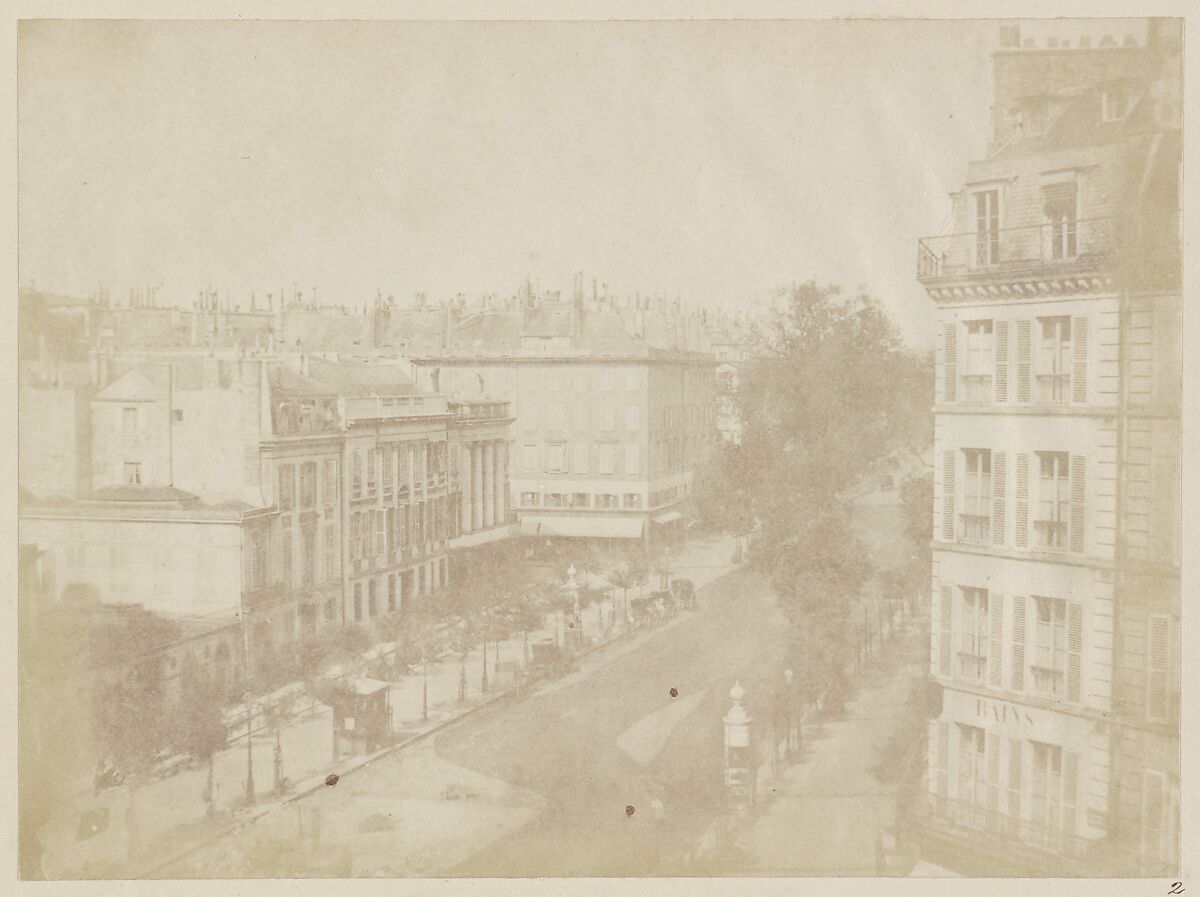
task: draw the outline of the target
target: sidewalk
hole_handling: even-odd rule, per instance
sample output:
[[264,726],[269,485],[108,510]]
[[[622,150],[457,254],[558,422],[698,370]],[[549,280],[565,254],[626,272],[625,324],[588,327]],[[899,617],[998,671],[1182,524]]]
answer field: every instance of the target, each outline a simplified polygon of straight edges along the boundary
[[759,811],[735,837],[735,845],[749,857],[754,871],[775,875],[838,875],[863,876],[907,874],[908,866],[902,858],[888,855],[892,851],[898,785],[880,784],[874,773],[891,736],[906,712],[908,695],[925,677],[929,651],[919,626],[914,624],[898,637],[893,656],[865,670],[859,693],[839,718],[805,726],[802,740],[803,759],[773,779],[769,760],[760,771]]
[[[208,775],[206,766],[186,768],[169,777],[146,782],[135,789],[135,849],[130,857],[128,815],[131,794],[128,785],[94,797],[88,792],[63,809],[41,834],[45,847],[42,863],[46,876],[53,879],[128,874],[127,870],[164,858],[314,788],[320,788],[329,773],[340,774],[369,760],[363,756],[333,761],[332,712],[326,705],[314,704],[310,710],[289,720],[278,733],[283,775],[294,784],[290,792],[274,793],[276,735],[261,728],[255,731],[248,749],[244,732],[214,757],[214,818],[207,818],[203,797]],[[422,672],[418,666],[414,674],[390,685],[393,726],[399,744],[418,738],[512,691],[517,669],[525,663],[523,638],[519,634],[499,643],[501,672],[497,672],[494,643],[487,646],[488,693],[481,695],[483,650],[477,646],[466,658],[467,701],[458,701],[460,659],[448,656],[428,668],[428,719],[422,718]],[[692,578],[698,588],[729,571],[733,541],[717,537],[687,544],[671,558],[672,576]],[[627,630],[612,622],[621,615],[622,598],[607,598],[581,612],[584,651],[610,642]],[[81,813],[98,808],[108,812],[107,828],[84,840],[75,839]],[[527,634],[530,643],[543,638],[566,640],[566,621],[551,615],[543,629]],[[245,800],[248,762],[252,764],[256,805],[248,808]],[[630,600],[657,587],[653,582],[629,593]],[[581,577],[580,584],[601,586],[601,579]]]

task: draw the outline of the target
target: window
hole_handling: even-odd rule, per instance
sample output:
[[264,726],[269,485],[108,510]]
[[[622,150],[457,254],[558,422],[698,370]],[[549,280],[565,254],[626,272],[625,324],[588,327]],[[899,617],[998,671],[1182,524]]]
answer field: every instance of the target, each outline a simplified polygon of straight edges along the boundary
[[1171,722],[1175,715],[1174,700],[1174,679],[1172,675],[1170,625],[1170,618],[1160,615],[1151,615],[1148,620],[1147,657],[1147,720],[1154,722]]
[[353,450],[352,459],[352,496],[355,500],[361,498],[363,493],[363,459],[361,450]]
[[631,391],[639,389],[641,381],[641,371],[636,368],[627,368],[625,374],[626,390]]
[[365,450],[366,456],[366,481],[367,495],[372,498],[376,492],[376,471],[378,450],[374,447],[370,447]]
[[1040,400],[1046,403],[1065,403],[1070,399],[1071,357],[1071,319],[1067,316],[1040,318],[1040,337],[1037,380]]
[[141,463],[126,461],[123,466],[124,468],[124,483],[127,485],[140,485],[142,481]]
[[567,472],[567,448],[565,443],[550,443],[547,447],[547,459],[546,470],[550,473],[563,473]]
[[638,431],[640,420],[640,410],[638,406],[627,406],[625,413],[625,429],[633,431]]
[[548,429],[556,431],[562,431],[564,423],[564,415],[562,406],[556,403],[551,403],[548,407],[548,412],[546,424]]
[[963,453],[965,460],[964,506],[961,516],[963,523],[963,537],[965,541],[984,543],[990,538],[992,489],[991,464],[991,451],[984,449],[965,449]]
[[395,446],[388,446],[381,447],[382,483],[382,488],[385,499],[391,497],[393,493],[394,469],[393,471]]
[[1077,186],[1072,182],[1047,185],[1043,187],[1044,209],[1047,221],[1048,257],[1057,260],[1073,258],[1077,255]]
[[362,622],[362,583],[354,583],[354,623]]
[[324,571],[326,581],[332,581],[338,576],[338,560],[336,530],[335,525],[331,522],[326,522],[324,530],[325,534]]
[[614,472],[614,466],[615,444],[611,443],[598,443],[599,473],[603,475],[612,475]]
[[576,508],[587,509],[590,505],[590,493],[574,493],[572,497],[572,506]]
[[523,492],[521,495],[521,504],[525,507],[538,507],[538,493],[534,492]]
[[386,540],[387,536],[385,512],[381,509],[376,509],[373,513],[375,528],[375,555],[384,555],[386,552]]
[[324,503],[327,508],[331,508],[336,504],[338,493],[338,483],[337,460],[334,458],[326,458],[324,465],[325,470],[324,477]]
[[[980,727],[958,724],[959,731],[958,800],[973,805],[981,810],[986,809],[988,802],[988,790],[986,756],[986,740],[985,731]],[[971,815],[972,819],[966,820],[977,827],[983,828],[984,816],[982,812]]]
[[125,437],[134,437],[138,435],[138,410],[137,406],[129,407],[122,408],[122,432]]
[[965,321],[966,350],[962,377],[966,401],[977,404],[990,402],[992,398],[992,377],[994,368],[993,355],[993,322],[989,320]]
[[279,487],[278,507],[282,510],[288,510],[293,507],[294,499],[294,476],[293,465],[285,464],[280,467],[278,475]]
[[1059,845],[1062,833],[1066,830],[1074,831],[1073,819],[1069,822],[1064,816],[1063,796],[1068,790],[1068,783],[1064,781],[1064,761],[1062,747],[1034,741],[1032,745],[1033,753],[1031,792],[1032,804],[1031,821],[1035,824],[1030,828],[1031,840],[1043,846],[1055,848]]
[[1067,665],[1066,618],[1066,602],[1061,599],[1035,597],[1037,616],[1032,670],[1035,691],[1039,694],[1057,698],[1065,697],[1065,682]]
[[1000,260],[999,213],[999,191],[994,189],[974,193],[976,228],[975,265],[980,267],[997,264]]
[[588,426],[588,405],[582,400],[575,405],[573,413],[574,417],[574,429],[578,431],[586,430]]
[[300,471],[300,497],[301,507],[306,509],[316,507],[316,488],[317,466],[315,462],[307,462],[302,465]]
[[378,611],[377,596],[377,590],[378,582],[376,578],[371,578],[368,582],[368,616],[372,617],[376,616]]
[[407,491],[412,468],[411,457],[411,446],[405,445],[397,446],[398,455],[397,466],[397,492],[403,492]]
[[531,474],[536,472],[537,468],[537,445],[527,444],[522,447],[522,472],[526,474]]
[[619,496],[612,494],[599,494],[596,498],[596,507],[600,509],[616,509],[618,505]]
[[250,588],[260,588],[266,585],[268,572],[268,555],[267,551],[269,539],[267,534],[263,532],[256,532],[251,536],[252,542],[250,557]]
[[315,579],[316,548],[315,537],[315,529],[312,524],[301,526],[301,582],[304,587],[310,587]]
[[393,612],[397,609],[396,594],[396,576],[392,574],[388,576],[388,591],[387,604],[388,612]]
[[545,496],[545,506],[548,508],[561,508],[565,506],[564,498],[563,494],[557,493],[547,493]]
[[1064,452],[1037,452],[1039,466],[1038,511],[1035,527],[1038,547],[1049,549],[1061,549],[1066,547],[1067,525],[1070,504],[1069,495],[1068,455]]
[[989,610],[988,593],[986,589],[970,588],[962,588],[962,619],[961,646],[959,654],[961,677],[968,681],[984,683],[987,671],[989,636]]
[[293,554],[291,517],[283,517],[281,523],[281,580],[289,588],[292,582],[293,562]]
[[579,474],[586,474],[588,471],[588,447],[587,443],[582,442],[573,444],[573,461],[572,468],[574,473]]
[[641,509],[641,495],[638,493],[627,493],[624,497],[624,505],[626,509]]
[[1115,89],[1102,91],[1101,98],[1101,117],[1103,122],[1109,122],[1116,121],[1124,117],[1126,109],[1125,98],[1119,90]]

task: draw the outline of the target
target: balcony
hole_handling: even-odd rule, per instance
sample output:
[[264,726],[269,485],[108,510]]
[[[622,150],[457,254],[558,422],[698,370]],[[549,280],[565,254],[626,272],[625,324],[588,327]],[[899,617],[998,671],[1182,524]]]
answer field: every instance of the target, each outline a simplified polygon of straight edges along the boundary
[[937,853],[946,857],[956,870],[979,876],[1101,874],[1090,854],[1096,844],[1063,828],[1009,815],[974,803],[923,793],[905,810],[903,825],[927,845],[937,847]]
[[450,402],[450,408],[456,419],[461,422],[488,421],[506,421],[511,417],[508,401],[473,401],[469,403]]
[[990,540],[991,534],[991,515],[969,514],[959,514],[961,525],[962,540],[969,543],[984,544]]
[[1180,281],[1180,235],[1178,213],[1088,219],[927,237],[918,240],[917,276],[936,298],[982,295],[1030,295],[1087,290],[1115,283],[1147,289],[1175,287]]

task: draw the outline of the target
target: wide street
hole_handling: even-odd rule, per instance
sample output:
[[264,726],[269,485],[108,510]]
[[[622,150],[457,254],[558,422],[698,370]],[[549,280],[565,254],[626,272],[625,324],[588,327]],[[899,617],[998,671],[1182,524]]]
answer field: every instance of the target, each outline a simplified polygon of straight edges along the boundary
[[[432,876],[609,876],[684,872],[684,859],[721,813],[724,801],[722,716],[730,707],[729,688],[738,680],[747,691],[746,707],[763,725],[770,714],[770,686],[780,679],[787,631],[768,584],[747,569],[738,569],[702,589],[698,609],[582,658],[574,672],[522,696],[497,700],[418,744],[387,755],[318,792],[272,812],[247,827],[209,845],[161,874],[191,876],[413,875]],[[895,562],[900,544],[898,494],[869,488],[857,501],[861,534],[881,563]]]

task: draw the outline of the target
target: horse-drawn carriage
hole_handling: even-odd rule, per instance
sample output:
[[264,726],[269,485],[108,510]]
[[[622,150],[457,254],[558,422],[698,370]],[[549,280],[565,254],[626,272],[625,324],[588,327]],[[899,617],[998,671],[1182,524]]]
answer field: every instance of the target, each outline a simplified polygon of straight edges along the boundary
[[525,678],[531,680],[545,676],[558,677],[566,674],[571,669],[572,661],[570,652],[549,638],[530,644],[530,661],[525,671]]
[[696,610],[696,592],[695,585],[692,580],[684,578],[671,580],[671,592],[678,606],[691,610]]

